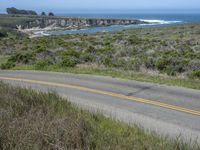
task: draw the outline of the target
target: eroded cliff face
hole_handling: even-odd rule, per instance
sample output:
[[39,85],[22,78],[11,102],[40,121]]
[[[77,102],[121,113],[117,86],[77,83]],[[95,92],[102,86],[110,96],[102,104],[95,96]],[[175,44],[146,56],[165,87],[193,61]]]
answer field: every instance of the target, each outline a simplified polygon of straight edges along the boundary
[[73,18],[39,18],[34,20],[26,22],[25,24],[21,25],[20,26],[21,29],[28,29],[37,27],[40,28],[45,28],[49,27],[56,28],[61,28],[65,29],[76,28],[93,27],[102,26],[121,25],[138,24],[147,24],[147,22],[136,20],[110,19],[91,19]]

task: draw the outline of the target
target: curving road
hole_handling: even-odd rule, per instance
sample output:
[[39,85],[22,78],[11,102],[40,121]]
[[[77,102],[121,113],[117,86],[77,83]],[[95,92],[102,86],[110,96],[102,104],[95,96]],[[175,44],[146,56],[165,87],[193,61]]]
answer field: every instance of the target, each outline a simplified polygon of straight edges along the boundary
[[43,91],[57,91],[62,97],[68,97],[70,101],[92,111],[99,111],[105,114],[105,115],[113,117],[127,123],[142,125],[141,126],[148,131],[155,131],[156,133],[174,138],[181,135],[182,138],[187,141],[198,141],[200,144],[200,91],[184,88],[154,84],[120,79],[116,79],[109,77],[105,77],[85,75],[79,75],[63,73],[28,71],[4,71],[0,70],[0,79],[4,82],[27,87],[31,87],[33,89]]

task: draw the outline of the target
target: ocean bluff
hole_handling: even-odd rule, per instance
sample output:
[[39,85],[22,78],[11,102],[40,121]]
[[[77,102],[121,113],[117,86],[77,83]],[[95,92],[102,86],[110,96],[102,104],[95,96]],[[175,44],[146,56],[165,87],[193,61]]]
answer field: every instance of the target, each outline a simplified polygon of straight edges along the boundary
[[100,27],[116,25],[122,25],[141,24],[149,24],[149,22],[145,21],[136,20],[120,19],[107,19],[87,18],[78,18],[58,17],[34,17],[32,16],[31,20],[25,21],[25,22],[20,24],[16,24],[16,27],[19,31],[30,34],[33,34],[37,32],[53,31],[56,30],[64,30],[81,29],[91,27]]

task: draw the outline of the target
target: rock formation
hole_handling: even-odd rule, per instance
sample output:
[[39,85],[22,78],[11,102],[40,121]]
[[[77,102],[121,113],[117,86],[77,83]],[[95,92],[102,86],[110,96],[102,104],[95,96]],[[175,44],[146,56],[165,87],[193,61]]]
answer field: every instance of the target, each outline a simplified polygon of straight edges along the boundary
[[37,27],[42,29],[43,28],[51,27],[53,30],[53,28],[58,29],[78,29],[88,27],[97,27],[106,26],[117,25],[121,25],[140,24],[148,24],[148,22],[146,22],[138,20],[134,20],[116,19],[93,19],[75,18],[61,18],[57,17],[53,18],[49,17],[39,17],[41,18],[37,18],[31,21],[29,21],[21,25],[21,29],[26,29],[35,28]]

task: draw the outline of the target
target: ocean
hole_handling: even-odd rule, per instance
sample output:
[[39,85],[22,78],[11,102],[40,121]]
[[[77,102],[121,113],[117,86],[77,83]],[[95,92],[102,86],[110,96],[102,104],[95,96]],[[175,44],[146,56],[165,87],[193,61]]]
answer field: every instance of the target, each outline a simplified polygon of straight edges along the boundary
[[194,23],[200,23],[200,14],[137,14],[139,13],[133,14],[104,14],[106,13],[100,14],[80,14],[76,13],[76,14],[69,13],[67,14],[58,14],[56,15],[63,16],[74,17],[93,18],[103,18],[122,19],[135,19],[147,21],[152,22],[159,22],[159,24],[150,24],[152,25],[147,24],[141,25],[115,25],[107,27],[98,27],[86,28],[78,30],[71,30],[57,31],[45,32],[44,34],[49,35],[47,34],[54,35],[58,35],[73,34],[90,33],[105,32],[120,31],[125,29],[134,28],[153,28],[158,27],[171,26],[183,24]]

